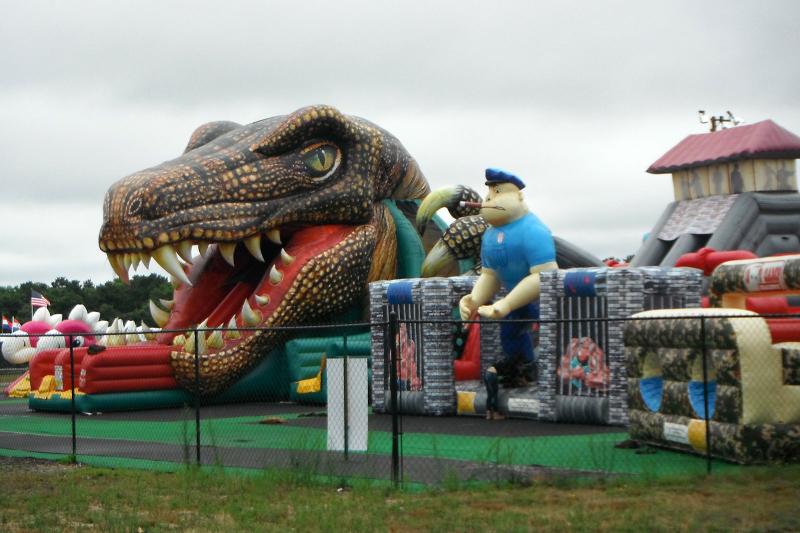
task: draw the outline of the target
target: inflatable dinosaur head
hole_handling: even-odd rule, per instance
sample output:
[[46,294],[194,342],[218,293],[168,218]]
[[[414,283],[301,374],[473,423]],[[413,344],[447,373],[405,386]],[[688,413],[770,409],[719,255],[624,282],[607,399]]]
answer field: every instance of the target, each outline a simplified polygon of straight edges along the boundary
[[[174,300],[150,305],[157,324],[169,331],[196,327],[267,327],[308,324],[343,311],[359,300],[369,281],[392,275],[394,267],[393,229],[381,200],[388,198],[412,199],[425,197],[429,189],[414,160],[392,135],[363,119],[344,115],[329,106],[313,106],[243,126],[230,122],[212,122],[195,130],[183,156],[116,181],[106,194],[99,244],[119,277],[127,280],[128,270],[154,258],[173,278]],[[287,336],[274,330],[224,334],[218,332],[187,336],[163,333],[159,340],[177,346],[172,360],[177,380],[188,389],[193,386],[195,353],[202,358],[200,390],[210,395],[221,390]]]

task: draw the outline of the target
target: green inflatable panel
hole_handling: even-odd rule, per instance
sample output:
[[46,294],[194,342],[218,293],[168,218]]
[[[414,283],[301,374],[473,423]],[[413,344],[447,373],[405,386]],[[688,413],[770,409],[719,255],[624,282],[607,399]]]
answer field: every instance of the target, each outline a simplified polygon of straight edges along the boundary
[[395,222],[397,242],[397,278],[416,278],[420,277],[421,271],[421,266],[425,258],[425,251],[420,238],[416,230],[400,209],[396,206],[395,202],[390,200],[384,200],[383,203],[389,210]]
[[[320,391],[311,393],[297,393],[297,383],[302,380],[312,378],[319,373],[323,354],[329,357],[340,356],[345,353],[345,341],[343,335],[335,337],[301,338],[292,340],[286,344],[287,358],[289,362],[290,383],[289,392],[289,400],[305,403],[325,404],[327,397],[327,383],[326,372],[322,373]],[[350,355],[369,356],[371,352],[370,332],[346,336],[346,352]]]

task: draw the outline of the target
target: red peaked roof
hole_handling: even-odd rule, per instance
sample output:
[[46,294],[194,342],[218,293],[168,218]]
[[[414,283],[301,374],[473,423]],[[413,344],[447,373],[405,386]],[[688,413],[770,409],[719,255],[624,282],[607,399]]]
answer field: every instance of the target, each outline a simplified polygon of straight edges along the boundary
[[764,158],[777,158],[792,159],[800,157],[800,137],[790,132],[768,119],[757,123],[703,134],[689,135],[650,166],[646,171],[653,174],[668,173],[689,168],[743,159]]

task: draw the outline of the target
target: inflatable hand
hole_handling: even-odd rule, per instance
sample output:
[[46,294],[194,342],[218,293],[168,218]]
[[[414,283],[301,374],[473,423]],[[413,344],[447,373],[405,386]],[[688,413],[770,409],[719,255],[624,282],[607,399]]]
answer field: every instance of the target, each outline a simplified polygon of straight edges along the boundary
[[501,319],[506,317],[512,310],[501,300],[492,305],[486,305],[478,307],[478,314],[482,317],[492,319]]
[[470,293],[469,294],[461,298],[459,305],[460,315],[462,320],[468,320],[472,318],[474,314],[478,309],[478,305],[474,301]]

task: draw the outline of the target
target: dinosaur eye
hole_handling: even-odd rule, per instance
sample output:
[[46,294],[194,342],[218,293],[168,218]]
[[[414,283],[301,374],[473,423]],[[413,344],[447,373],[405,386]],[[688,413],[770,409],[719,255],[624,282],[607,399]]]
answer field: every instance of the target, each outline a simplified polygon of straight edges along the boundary
[[80,347],[84,346],[85,342],[85,340],[83,336],[78,335],[72,338],[72,346],[75,347]]
[[138,215],[141,210],[142,206],[142,202],[141,198],[137,197],[132,200],[128,206],[128,215],[133,216]]
[[308,172],[315,181],[321,181],[329,177],[336,169],[340,161],[340,153],[337,147],[328,143],[318,143],[304,148],[301,152],[301,158]]

